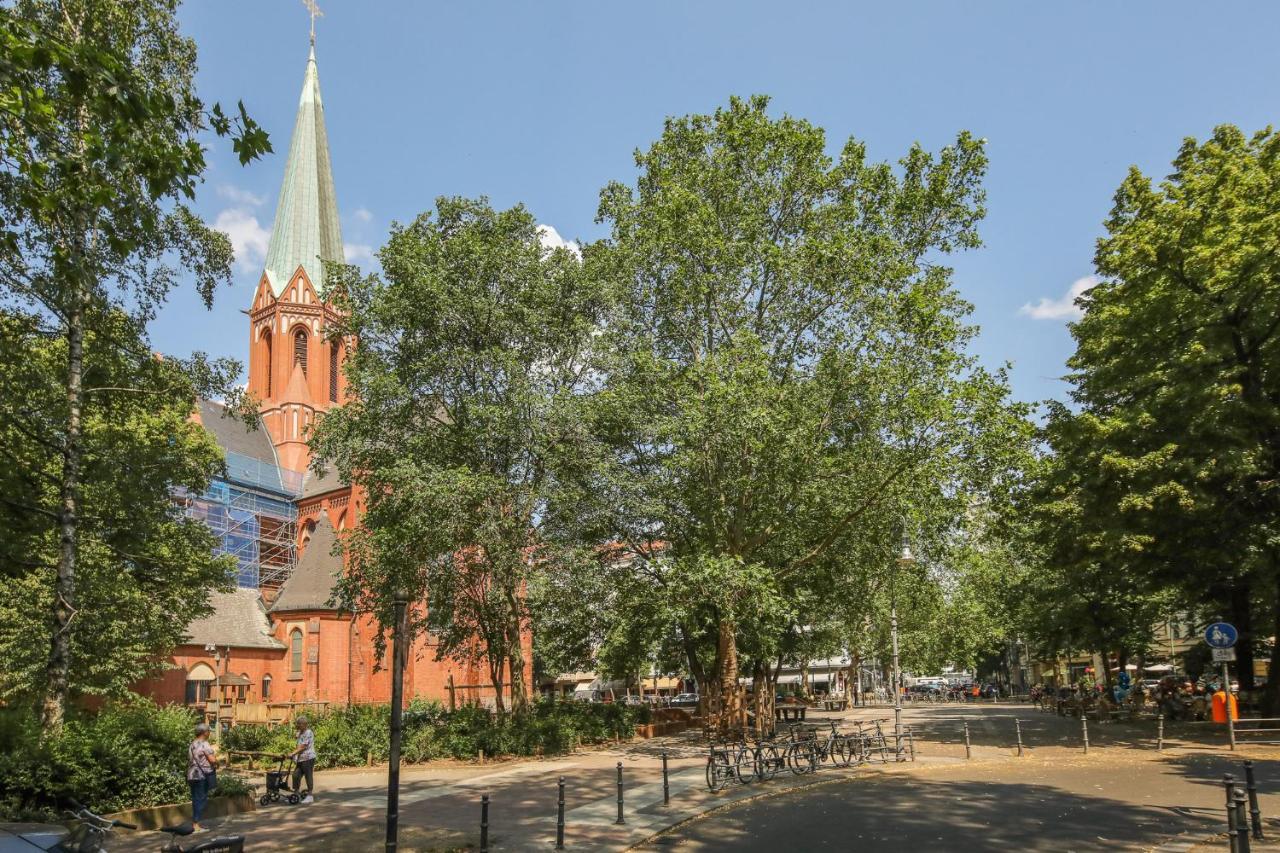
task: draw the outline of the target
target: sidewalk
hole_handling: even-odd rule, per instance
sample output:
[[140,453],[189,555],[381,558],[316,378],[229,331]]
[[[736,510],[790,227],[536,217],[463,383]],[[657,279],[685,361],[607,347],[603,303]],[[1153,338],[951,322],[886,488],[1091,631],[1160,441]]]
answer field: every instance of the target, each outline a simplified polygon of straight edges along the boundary
[[[443,762],[402,768],[400,800],[400,848],[414,851],[478,849],[480,836],[481,795],[490,795],[489,846],[492,851],[546,851],[555,847],[558,777],[566,778],[566,849],[584,851],[620,851],[701,814],[744,801],[850,779],[934,778],[942,785],[946,777],[978,772],[1009,781],[1038,772],[1040,785],[1069,768],[1115,780],[1121,764],[1144,765],[1144,796],[1152,798],[1187,771],[1205,781],[1220,777],[1222,763],[1248,757],[1267,760],[1257,749],[1229,757],[1210,746],[1180,742],[1157,754],[1143,729],[1114,724],[1090,727],[1091,753],[1083,756],[1079,721],[1040,714],[1027,706],[937,705],[904,709],[903,722],[919,735],[916,763],[875,764],[796,777],[785,771],[771,782],[734,786],[712,795],[705,784],[706,749],[696,733],[587,750],[552,758],[503,760],[480,763]],[[250,847],[298,851],[382,851],[385,830],[386,766],[317,772],[317,802],[308,806],[271,805],[254,812],[209,822],[215,834],[244,834]],[[112,850],[144,851],[160,846],[157,833],[120,833]],[[834,715],[850,721],[885,720],[884,731],[892,732],[892,708],[872,707]],[[1265,773],[1269,815],[1280,790],[1280,753],[1271,754]],[[617,763],[623,763],[625,824],[617,825]],[[661,753],[668,750],[671,805],[663,805]],[[1202,787],[1203,795],[1191,798],[1202,809],[1220,795]],[[1025,758],[1017,758],[1015,719],[1021,720]],[[963,725],[969,723],[972,760],[965,760]],[[808,722],[823,724],[826,716],[816,715]]]
[[[706,752],[693,733],[580,752],[555,758],[407,766],[401,772],[399,835],[401,850],[456,850],[479,845],[482,794],[490,795],[489,844],[491,851],[545,851],[555,847],[558,777],[566,777],[565,839],[566,849],[620,851],[680,822],[729,803],[858,774],[881,772],[883,765],[834,770],[799,777],[785,772],[767,784],[734,785],[714,795],[707,790],[705,779]],[[249,813],[208,821],[212,832],[201,839],[223,834],[245,834],[248,846],[294,851],[382,851],[386,811],[386,766],[325,771],[316,774],[316,803],[304,806],[270,805]],[[139,851],[156,849],[159,833],[119,833],[112,850]],[[617,825],[617,763],[623,763],[625,824]],[[670,805],[663,804],[661,753],[668,750]]]

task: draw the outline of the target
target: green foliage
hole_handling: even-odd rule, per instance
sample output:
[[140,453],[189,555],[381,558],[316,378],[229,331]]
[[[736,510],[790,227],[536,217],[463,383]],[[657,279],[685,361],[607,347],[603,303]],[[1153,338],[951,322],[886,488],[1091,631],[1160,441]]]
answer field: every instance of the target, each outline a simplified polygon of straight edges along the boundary
[[[601,388],[586,401],[592,441],[575,449],[581,490],[551,507],[551,517],[597,543],[621,543],[632,580],[615,584],[600,604],[611,614],[600,646],[615,657],[609,668],[635,670],[646,653],[674,636],[700,683],[736,685],[737,646],[758,662],[830,647],[840,629],[851,648],[870,620],[884,623],[897,550],[908,533],[938,566],[975,502],[999,503],[1030,439],[1025,408],[1009,402],[1005,373],[985,371],[966,350],[977,329],[965,322],[970,309],[952,287],[945,254],[978,245],[986,161],[983,142],[964,132],[935,155],[915,146],[897,164],[867,162],[865,145],[850,139],[832,159],[823,130],[799,118],[769,116],[767,98],[734,99],[713,114],[670,119],[656,143],[638,153],[636,186],[611,183],[601,194],[599,213],[611,236],[584,252],[588,273],[608,281],[615,302],[602,336]],[[628,648],[619,638],[644,637]]]
[[[1027,502],[1039,515],[1031,537],[1033,553],[1048,565],[1039,606],[1064,612],[1057,646],[1087,637],[1093,648],[1140,650],[1150,640],[1148,627],[1166,607],[1223,611],[1241,630],[1241,684],[1251,685],[1254,638],[1276,632],[1277,623],[1260,630],[1251,623],[1264,609],[1273,620],[1280,576],[1280,451],[1275,438],[1280,432],[1280,260],[1273,248],[1280,224],[1280,136],[1269,128],[1249,137],[1233,126],[1221,126],[1206,140],[1185,139],[1165,180],[1157,182],[1133,168],[1118,189],[1095,260],[1101,282],[1081,298],[1085,316],[1071,328],[1078,347],[1071,360],[1074,407],[1053,407],[1044,436],[1051,453]],[[1274,661],[1268,684],[1280,695],[1280,674]]]
[[188,746],[196,720],[192,712],[178,707],[160,708],[144,701],[129,705],[113,705],[99,714],[70,716],[58,734],[42,739],[38,720],[26,709],[8,709],[0,714],[0,819],[17,820],[56,817],[67,805],[68,798],[74,798],[101,812],[184,801],[190,794],[185,778]]
[[[538,701],[517,712],[497,717],[479,706],[464,706],[450,713],[439,703],[414,700],[404,714],[403,759],[412,764],[444,758],[473,759],[482,751],[488,756],[550,754],[567,751],[573,744],[589,744],[633,736],[635,726],[649,721],[648,707],[544,700]],[[376,763],[388,760],[390,708],[381,706],[354,706],[317,715],[311,722],[316,739],[318,769],[364,765],[370,756]],[[233,728],[223,741],[226,749],[282,754],[294,749],[293,732],[286,727],[243,725]]]
[[[162,663],[159,654],[182,641],[189,619],[205,613],[209,588],[229,586],[233,561],[213,557],[214,536],[203,523],[184,517],[174,493],[200,494],[222,466],[222,454],[207,432],[188,418],[198,392],[182,364],[151,358],[135,363],[114,349],[134,331],[128,319],[117,313],[85,338],[84,375],[92,403],[84,409],[81,445],[79,549],[77,576],[77,611],[68,640],[68,680],[73,693],[121,697]],[[32,702],[45,686],[45,666],[53,629],[48,616],[54,599],[59,542],[56,516],[63,447],[53,434],[32,430],[32,414],[56,416],[66,408],[59,377],[66,364],[66,341],[41,334],[36,324],[0,313],[0,518],[0,670],[0,699],[11,704]]]
[[[8,575],[18,574],[21,605],[35,608],[20,629],[32,628],[29,645],[18,651],[7,637],[1,669],[22,669],[3,689],[39,690],[45,729],[56,731],[77,688],[116,690],[136,673],[139,648],[157,639],[100,615],[94,620],[77,616],[110,608],[123,620],[133,600],[145,601],[149,583],[169,605],[173,582],[197,582],[189,594],[198,597],[209,587],[200,576],[165,577],[163,548],[175,542],[170,517],[157,513],[154,495],[145,489],[139,518],[127,497],[143,467],[125,473],[125,488],[95,491],[92,454],[113,443],[115,463],[156,464],[149,472],[155,491],[185,482],[183,468],[154,449],[163,420],[110,434],[115,405],[134,395],[125,408],[149,405],[166,414],[192,401],[192,388],[239,400],[234,363],[175,362],[158,371],[144,332],[184,270],[208,306],[218,283],[230,279],[230,238],[209,228],[186,207],[205,169],[204,131],[231,136],[243,163],[271,150],[265,133],[240,109],[237,120],[204,105],[194,92],[195,44],[178,33],[175,0],[28,0],[0,5],[0,294],[7,334],[10,320],[22,327],[19,343],[0,352],[10,381],[29,358],[48,369],[23,375],[32,398],[0,409],[1,446],[12,454],[0,466],[19,470],[3,484],[6,511],[21,535],[16,547],[35,546],[28,558],[4,565]],[[85,682],[75,637],[96,623],[108,631],[94,639],[105,648],[123,644],[130,667],[116,676],[109,662]],[[124,528],[147,544],[153,527],[170,524],[151,553],[101,549],[104,529]],[[94,597],[111,573],[142,575],[131,598],[106,604]],[[90,359],[113,378],[110,385],[93,385]],[[156,372],[185,375],[158,382]],[[189,569],[186,553],[176,559]]]
[[521,646],[530,626],[525,589],[535,562],[545,568],[562,561],[539,527],[555,484],[552,459],[571,450],[575,426],[565,415],[569,398],[587,382],[591,335],[599,311],[597,290],[582,278],[580,262],[567,250],[542,247],[534,217],[522,207],[495,212],[485,200],[439,198],[435,210],[394,231],[380,255],[384,278],[355,279],[348,268],[333,289],[347,316],[340,332],[360,340],[345,368],[354,401],[328,413],[319,424],[313,444],[319,458],[333,461],[344,480],[363,486],[369,500],[361,525],[349,536],[347,570],[339,589],[342,600],[354,609],[380,614],[387,625],[395,591],[404,588],[414,601],[429,600],[429,615],[416,607],[410,613],[410,632],[431,629],[440,655],[486,662],[493,682],[511,682],[517,708],[530,689]]

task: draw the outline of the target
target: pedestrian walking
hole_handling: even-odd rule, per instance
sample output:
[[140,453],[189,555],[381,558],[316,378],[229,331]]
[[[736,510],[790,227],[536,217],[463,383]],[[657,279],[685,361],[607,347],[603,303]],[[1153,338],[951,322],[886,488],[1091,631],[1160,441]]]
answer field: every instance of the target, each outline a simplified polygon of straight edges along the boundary
[[192,805],[192,829],[197,833],[206,831],[201,823],[208,800],[217,784],[216,773],[216,749],[208,740],[210,732],[209,724],[201,722],[195,728],[195,735],[189,746],[188,766],[186,775],[191,793]]
[[310,727],[308,719],[304,716],[299,716],[294,723],[297,731],[296,749],[292,754],[296,763],[292,780],[293,791],[301,794],[300,783],[305,776],[306,792],[302,797],[301,804],[309,804],[314,802],[313,795],[314,780],[313,775],[317,754],[314,747],[314,733]]

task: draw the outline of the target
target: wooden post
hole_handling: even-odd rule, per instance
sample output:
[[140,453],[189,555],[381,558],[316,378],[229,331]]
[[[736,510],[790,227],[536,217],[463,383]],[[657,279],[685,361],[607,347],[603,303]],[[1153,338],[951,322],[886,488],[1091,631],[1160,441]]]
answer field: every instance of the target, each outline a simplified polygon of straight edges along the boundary
[[452,673],[449,673],[448,678],[448,687],[450,711],[452,712],[456,711],[456,705],[454,679]]

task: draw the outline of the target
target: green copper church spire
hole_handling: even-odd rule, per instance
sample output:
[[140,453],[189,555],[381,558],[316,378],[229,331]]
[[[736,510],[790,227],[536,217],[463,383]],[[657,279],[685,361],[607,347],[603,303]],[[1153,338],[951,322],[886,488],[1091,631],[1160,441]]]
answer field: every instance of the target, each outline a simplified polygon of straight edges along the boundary
[[318,293],[324,293],[324,275],[321,260],[343,261],[343,247],[314,49],[314,28],[311,45],[296,119],[265,264],[265,271],[276,297],[281,294],[298,267],[302,266]]

